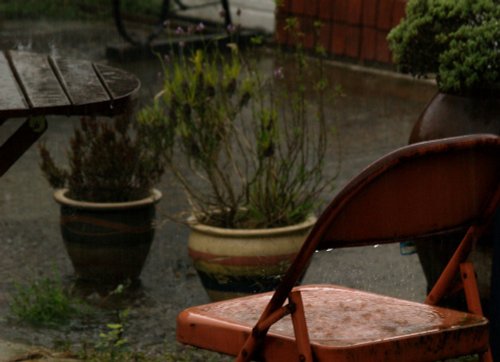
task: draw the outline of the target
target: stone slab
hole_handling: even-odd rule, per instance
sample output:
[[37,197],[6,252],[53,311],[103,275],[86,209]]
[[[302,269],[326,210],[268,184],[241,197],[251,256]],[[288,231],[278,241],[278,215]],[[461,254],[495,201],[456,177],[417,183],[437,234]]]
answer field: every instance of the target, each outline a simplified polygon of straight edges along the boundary
[[55,352],[42,348],[20,344],[3,340],[0,340],[0,362],[11,362],[32,361],[55,362],[76,362],[79,360],[68,358],[67,353],[61,352]]

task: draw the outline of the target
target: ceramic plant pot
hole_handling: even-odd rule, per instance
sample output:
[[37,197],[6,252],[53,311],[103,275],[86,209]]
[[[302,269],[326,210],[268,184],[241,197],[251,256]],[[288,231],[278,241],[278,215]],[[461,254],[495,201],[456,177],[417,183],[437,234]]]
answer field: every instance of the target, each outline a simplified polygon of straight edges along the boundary
[[67,197],[68,189],[61,189],[54,192],[54,198],[60,205],[60,224],[63,240],[77,277],[84,280],[113,283],[138,279],[148,255],[154,236],[155,205],[161,198],[161,192],[153,190],[150,196],[141,200],[119,203],[106,203],[84,202],[73,200]]
[[470,97],[447,94],[438,92],[430,101],[418,119],[414,127],[410,136],[409,143],[413,143],[441,138],[459,136],[469,134],[485,133],[500,134],[500,95],[487,97]]
[[269,229],[227,229],[205,225],[194,222],[190,223],[191,231],[188,244],[189,254],[192,259],[201,281],[211,300],[222,300],[250,294],[273,290],[277,285],[295,257],[316,220],[316,217],[309,217],[306,221],[296,225]]

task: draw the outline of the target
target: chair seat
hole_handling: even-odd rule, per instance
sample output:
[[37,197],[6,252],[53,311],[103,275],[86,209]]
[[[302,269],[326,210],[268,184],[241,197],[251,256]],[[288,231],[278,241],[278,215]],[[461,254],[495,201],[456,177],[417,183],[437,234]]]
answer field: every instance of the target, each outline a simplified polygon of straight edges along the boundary
[[[310,285],[294,288],[301,291],[313,354],[320,361],[430,361],[457,356],[471,351],[480,352],[487,350],[488,340],[488,321],[483,317],[476,315],[332,285]],[[236,356],[273,294],[271,292],[188,308],[178,316],[177,326],[177,337],[180,342]],[[263,351],[263,355],[267,361],[298,361],[298,355],[291,318],[287,316],[272,326],[269,331]]]

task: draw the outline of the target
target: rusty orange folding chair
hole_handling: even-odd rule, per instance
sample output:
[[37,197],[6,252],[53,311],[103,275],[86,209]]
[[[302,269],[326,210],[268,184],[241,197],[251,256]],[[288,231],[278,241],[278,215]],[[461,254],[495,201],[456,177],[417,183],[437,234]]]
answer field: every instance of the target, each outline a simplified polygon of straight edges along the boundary
[[[180,342],[237,356],[237,361],[263,360],[272,361],[433,361],[477,353],[483,361],[491,360],[487,319],[483,317],[473,267],[467,258],[476,241],[486,230],[500,199],[500,138],[493,135],[473,135],[420,143],[401,148],[374,162],[340,192],[321,215],[294,262],[276,291],[188,308],[179,314],[177,322],[177,337]],[[413,239],[433,241],[432,236],[463,229],[464,237],[440,278],[423,304],[332,285],[295,286],[308,264],[315,250],[396,242]],[[464,289],[469,312],[462,312],[435,306],[441,298],[458,287]]]

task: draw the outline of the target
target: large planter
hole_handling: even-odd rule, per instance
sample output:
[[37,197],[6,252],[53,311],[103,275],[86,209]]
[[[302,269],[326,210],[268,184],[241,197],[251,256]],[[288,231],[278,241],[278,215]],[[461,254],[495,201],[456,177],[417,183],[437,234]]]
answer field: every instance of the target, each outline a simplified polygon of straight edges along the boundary
[[97,282],[112,283],[138,279],[150,249],[154,234],[155,205],[160,199],[162,195],[158,190],[153,190],[150,196],[144,199],[135,201],[118,203],[106,203],[84,202],[70,199],[66,196],[68,189],[61,189],[54,192],[54,198],[60,205],[60,224],[63,240],[76,274],[79,279]]
[[189,254],[192,259],[201,281],[211,300],[219,300],[233,298],[239,296],[273,290],[277,285],[295,257],[317,218],[311,216],[305,222],[292,226],[267,229],[227,229],[190,222],[191,232],[189,238]]
[[428,104],[418,119],[413,129],[409,139],[409,143],[424,141],[448,137],[459,136],[468,134],[485,133],[500,134],[500,95],[493,97],[469,97],[446,94],[438,92]]
[[[469,97],[446,94],[438,92],[428,104],[416,122],[409,139],[409,143],[470,134],[485,133],[500,134],[500,95],[487,97]],[[445,266],[446,261],[450,258],[461,238],[457,235],[445,235],[432,243],[417,243],[417,250],[429,287],[434,284]],[[478,277],[478,281],[482,300],[487,313],[490,290],[490,283],[492,256],[492,243],[487,237],[479,242],[472,256]],[[463,308],[464,300],[450,299],[446,304],[452,307]]]

